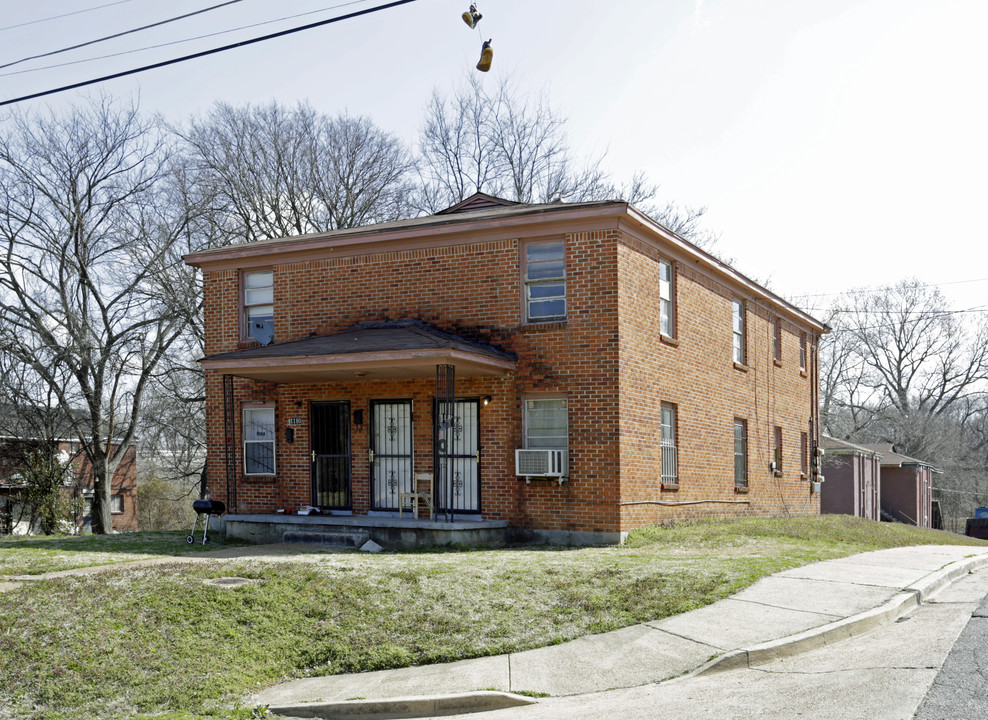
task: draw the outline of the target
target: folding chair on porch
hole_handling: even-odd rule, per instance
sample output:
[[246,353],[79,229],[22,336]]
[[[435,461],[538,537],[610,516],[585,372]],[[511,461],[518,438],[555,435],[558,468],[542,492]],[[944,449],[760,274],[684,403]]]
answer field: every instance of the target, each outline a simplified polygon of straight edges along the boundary
[[416,473],[414,476],[415,487],[413,492],[403,493],[399,494],[399,517],[403,517],[403,512],[405,508],[405,500],[410,499],[412,504],[411,507],[414,519],[418,519],[419,513],[419,501],[425,503],[429,510],[429,518],[433,518],[435,510],[433,502],[433,495],[432,491],[433,481],[433,473]]

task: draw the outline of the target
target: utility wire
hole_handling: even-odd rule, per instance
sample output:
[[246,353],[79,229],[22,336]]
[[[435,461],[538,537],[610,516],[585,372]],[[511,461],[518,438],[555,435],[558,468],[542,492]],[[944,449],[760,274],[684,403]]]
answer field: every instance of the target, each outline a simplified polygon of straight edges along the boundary
[[110,35],[52,51],[19,59],[5,64],[0,64],[0,69],[6,68],[32,60],[52,56],[103,42],[157,27],[205,13],[244,1],[242,0],[228,0],[222,3],[139,27],[127,30]]
[[131,2],[134,0],[116,0],[118,1],[85,9],[61,14],[49,17],[4,27],[0,27],[0,32],[46,22],[67,17],[86,13],[113,6]]
[[277,23],[302,17],[325,12],[347,6],[366,3],[370,0],[353,0],[319,9],[245,25],[234,28],[181,39],[98,56],[6,73],[0,73],[0,77],[7,77],[70,66],[132,54],[218,36],[253,28]]
[[330,24],[410,3],[417,0],[396,0],[392,2],[329,19],[216,48],[96,78],[7,100],[0,101],[0,107],[9,105],[107,81],[215,54],[229,50],[281,37]]

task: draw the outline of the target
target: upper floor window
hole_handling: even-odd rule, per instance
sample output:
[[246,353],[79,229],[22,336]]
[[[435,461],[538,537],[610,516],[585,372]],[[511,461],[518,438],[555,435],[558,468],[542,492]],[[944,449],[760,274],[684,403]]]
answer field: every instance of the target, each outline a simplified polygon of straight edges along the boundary
[[660,320],[660,333],[668,337],[674,337],[673,329],[674,325],[673,282],[673,270],[671,262],[659,261],[659,298]]
[[807,334],[803,331],[800,335],[799,362],[800,371],[806,371],[807,365]]
[[543,243],[532,243],[525,246],[525,269],[524,273],[525,291],[526,320],[530,322],[557,320],[566,319],[566,294],[564,248],[563,240]]
[[733,361],[739,364],[745,364],[746,356],[745,329],[745,307],[743,301],[735,299],[732,304],[733,332]]
[[663,403],[661,407],[661,479],[663,485],[678,485],[678,456],[676,444],[676,409],[674,405]]
[[272,341],[274,332],[273,323],[274,314],[273,299],[273,271],[244,272],[243,316],[244,332],[244,338],[254,338],[264,345]]
[[568,445],[568,411],[566,398],[530,398],[525,400],[525,448],[551,448],[566,449]]
[[261,407],[245,408],[243,412],[244,468],[245,474],[275,474],[275,407]]
[[800,463],[801,473],[803,477],[809,476],[809,459],[808,436],[807,432],[802,432],[800,438],[800,452],[801,458]]
[[782,323],[781,318],[776,317],[774,320],[773,330],[774,350],[774,360],[780,364],[782,360],[782,346],[783,342],[782,329]]

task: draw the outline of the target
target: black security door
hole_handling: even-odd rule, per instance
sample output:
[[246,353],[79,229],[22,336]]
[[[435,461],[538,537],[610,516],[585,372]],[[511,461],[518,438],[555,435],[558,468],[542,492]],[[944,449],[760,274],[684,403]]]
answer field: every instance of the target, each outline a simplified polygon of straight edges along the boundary
[[479,401],[474,399],[466,400],[459,399],[453,403],[451,416],[442,418],[444,403],[437,403],[434,407],[434,426],[436,441],[436,508],[441,511],[448,511],[454,514],[477,514],[481,512],[480,482],[480,448]]
[[412,491],[412,400],[390,400],[386,401],[371,401],[372,419],[371,446],[370,456],[372,497],[372,509],[398,511],[400,494]]
[[311,404],[311,445],[313,505],[321,508],[332,509],[351,509],[350,408],[348,402],[325,402]]

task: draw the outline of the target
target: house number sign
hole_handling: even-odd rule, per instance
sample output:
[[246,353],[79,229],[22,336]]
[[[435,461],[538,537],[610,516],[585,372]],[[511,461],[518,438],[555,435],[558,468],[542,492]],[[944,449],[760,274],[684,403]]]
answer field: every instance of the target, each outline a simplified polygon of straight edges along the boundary
[[290,417],[287,424],[290,426],[296,426],[302,424],[302,417]]

